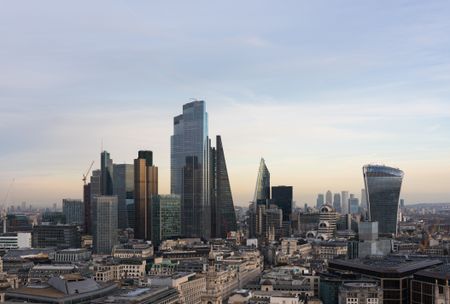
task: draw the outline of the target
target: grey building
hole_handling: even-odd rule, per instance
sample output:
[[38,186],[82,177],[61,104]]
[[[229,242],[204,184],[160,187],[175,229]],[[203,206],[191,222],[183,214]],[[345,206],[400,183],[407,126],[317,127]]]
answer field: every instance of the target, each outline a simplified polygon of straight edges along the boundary
[[357,281],[353,282],[347,282],[343,283],[339,289],[339,304],[356,303],[369,303],[367,304],[383,303],[383,293],[381,288],[376,281],[372,282],[368,281],[367,282],[361,281]]
[[208,137],[208,116],[206,110],[206,106],[204,101],[194,101],[183,105],[183,114],[174,117],[174,131],[171,137],[171,193],[181,195],[181,215],[182,231],[185,236],[192,237],[200,237],[209,238],[211,234],[210,178],[210,140]]
[[101,195],[101,170],[93,170],[90,179],[90,183],[84,187],[84,205],[85,209],[84,212],[85,234],[92,234],[92,202],[94,197]]
[[349,212],[349,206],[348,202],[349,196],[349,192],[347,191],[342,191],[341,194],[341,214],[348,214]]
[[318,194],[316,201],[316,208],[319,209],[323,204],[324,206],[325,201],[324,196],[323,194]]
[[112,195],[113,193],[113,161],[110,157],[110,155],[107,151],[103,151],[101,154],[101,178],[100,191],[102,195]]
[[118,197],[118,225],[120,229],[124,229],[130,227],[127,209],[127,200],[132,200],[134,193],[134,164],[113,164],[113,194]]
[[334,194],[333,207],[337,212],[341,212],[341,197],[340,193],[336,193]]
[[398,210],[400,193],[404,172],[398,169],[380,165],[367,165],[363,167],[363,173],[367,197],[367,201],[369,208],[369,219],[372,221],[377,221],[380,234],[397,234]]
[[94,252],[100,254],[111,254],[112,249],[118,242],[117,234],[118,224],[117,216],[118,210],[118,201],[117,196],[98,196],[93,199],[93,245]]
[[63,209],[63,213],[65,217],[66,221],[67,224],[82,225],[84,224],[84,205],[83,201],[79,200],[69,199],[63,199],[62,205]]

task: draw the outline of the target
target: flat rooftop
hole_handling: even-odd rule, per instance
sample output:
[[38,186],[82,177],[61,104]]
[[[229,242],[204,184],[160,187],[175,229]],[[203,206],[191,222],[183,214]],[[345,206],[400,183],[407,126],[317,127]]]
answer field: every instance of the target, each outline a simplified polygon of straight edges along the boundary
[[379,276],[398,277],[404,275],[409,275],[421,270],[442,264],[442,261],[435,259],[431,259],[427,257],[421,258],[418,257],[410,258],[403,256],[387,256],[387,257],[346,260],[333,260],[329,262],[329,267],[334,269],[351,271],[371,275]]
[[450,265],[448,262],[447,264],[443,264],[436,267],[435,267],[417,272],[417,275],[435,279],[450,280]]

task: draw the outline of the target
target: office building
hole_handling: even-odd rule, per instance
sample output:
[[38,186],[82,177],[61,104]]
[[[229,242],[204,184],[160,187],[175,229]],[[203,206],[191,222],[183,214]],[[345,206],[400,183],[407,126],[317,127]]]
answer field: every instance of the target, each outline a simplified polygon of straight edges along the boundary
[[179,195],[158,195],[153,197],[152,208],[152,243],[159,244],[163,240],[171,238],[179,237],[181,234],[181,199]]
[[349,204],[348,206],[349,192],[347,191],[342,191],[341,194],[341,214],[348,214],[349,212]]
[[355,214],[359,213],[359,202],[358,198],[357,198],[352,194],[350,194],[350,198],[348,199],[349,213],[351,214]]
[[174,117],[174,131],[171,137],[171,194],[181,195],[181,214],[182,232],[185,236],[192,237],[203,237],[207,239],[211,236],[211,229],[210,182],[211,178],[210,173],[211,169],[210,164],[210,141],[208,137],[208,116],[206,110],[206,105],[204,101],[194,101],[183,105],[183,114]]
[[355,303],[379,304],[383,303],[383,293],[379,285],[375,282],[353,281],[355,282],[347,282],[343,283],[339,289],[339,304]]
[[404,173],[401,170],[381,165],[367,165],[363,167],[363,171],[368,207],[369,205],[369,217],[371,221],[377,221],[380,234],[397,234],[398,214],[399,200],[402,181]]
[[334,196],[333,204],[333,208],[338,212],[342,211],[341,210],[341,197],[340,193],[335,193]]
[[7,214],[6,217],[6,231],[9,232],[27,232],[32,231],[32,225],[29,218],[26,215],[22,214]]
[[94,197],[101,195],[101,170],[93,170],[90,179],[90,183],[84,187],[84,213],[85,233],[91,235],[92,233],[92,202]]
[[55,211],[47,211],[42,214],[42,218],[41,223],[46,224],[54,225],[61,224],[66,224],[66,218],[63,212]]
[[331,191],[329,189],[326,193],[325,198],[325,202],[327,205],[331,205],[333,204],[332,197],[333,199],[333,195]]
[[319,209],[320,209],[321,206],[324,205],[324,195],[322,194],[318,194],[318,196],[316,200],[316,208]]
[[31,248],[32,246],[32,234],[29,232],[10,232],[8,233],[4,233],[0,234],[0,249],[6,250],[12,249],[16,249]]
[[113,194],[118,197],[118,224],[120,229],[124,229],[130,227],[127,209],[127,200],[133,200],[134,196],[134,165],[130,164],[113,164]]
[[260,165],[258,171],[256,186],[255,188],[254,201],[257,205],[261,203],[265,205],[266,201],[270,199],[270,173],[267,167],[263,158],[261,158]]
[[272,203],[282,210],[283,214],[283,221],[289,221],[292,213],[293,205],[293,187],[291,186],[273,186],[272,189]]
[[366,190],[365,189],[361,189],[361,207],[362,209],[367,211],[368,209],[366,193]]
[[63,213],[65,217],[66,221],[67,224],[80,225],[80,226],[84,224],[84,206],[83,201],[79,200],[67,199],[63,199],[62,206],[63,204]]
[[69,248],[81,248],[81,233],[76,225],[37,225],[33,227],[32,238],[32,246],[35,248],[40,248],[53,247],[62,249]]
[[216,148],[211,148],[211,166],[212,170],[211,175],[212,179],[211,186],[211,225],[212,223],[211,232],[211,236],[216,237],[225,238],[229,232],[237,230],[236,216],[233,201],[231,189],[226,164],[224,152],[221,137],[219,134],[216,138]]
[[96,196],[93,200],[92,212],[93,218],[93,248],[95,253],[100,254],[111,254],[112,249],[118,242],[117,234],[118,224],[117,216],[118,210],[118,200],[116,196]]
[[151,230],[152,226],[151,222],[152,216],[151,214],[152,210],[152,198],[158,194],[158,167],[153,165],[153,155],[152,151],[138,151],[138,158],[134,160],[134,198],[135,204],[135,238],[146,240],[151,240],[152,234]]
[[411,303],[410,299],[411,289],[411,281],[414,274],[420,271],[442,264],[442,261],[425,257],[391,256],[383,257],[347,260],[341,260],[337,259],[329,261],[328,267],[330,271],[352,273],[361,275],[379,282],[382,290],[383,298],[381,303],[390,304],[407,304]]
[[450,303],[450,279],[449,275],[450,271],[450,264],[446,263],[436,267],[420,271],[414,274],[412,282],[412,291],[411,304],[433,303],[433,304],[437,303],[442,304]]
[[318,239],[325,240],[331,239],[335,234],[336,230],[336,226],[337,214],[335,210],[329,205],[324,205],[320,208],[319,219],[318,232],[317,237]]
[[107,196],[109,195],[113,195],[113,161],[110,157],[110,155],[107,151],[103,151],[101,154],[101,180],[100,189],[101,195]]

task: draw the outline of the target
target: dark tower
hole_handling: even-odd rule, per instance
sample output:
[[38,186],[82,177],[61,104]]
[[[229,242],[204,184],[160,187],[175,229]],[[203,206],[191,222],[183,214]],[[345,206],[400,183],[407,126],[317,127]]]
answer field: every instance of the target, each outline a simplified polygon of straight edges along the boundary
[[134,181],[135,213],[135,237],[139,239],[150,240],[152,235],[151,230],[151,222],[152,198],[158,194],[158,168],[153,165],[152,151],[139,151],[138,158],[134,160]]
[[211,174],[213,178],[212,187],[212,226],[213,236],[222,238],[226,237],[228,232],[237,230],[236,218],[229,179],[226,164],[223,147],[220,134],[216,138],[216,148],[213,148],[211,155],[212,170]]
[[276,205],[278,208],[282,209],[283,215],[283,221],[289,221],[290,219],[290,215],[292,214],[293,202],[293,187],[291,186],[273,186],[272,189],[272,203]]

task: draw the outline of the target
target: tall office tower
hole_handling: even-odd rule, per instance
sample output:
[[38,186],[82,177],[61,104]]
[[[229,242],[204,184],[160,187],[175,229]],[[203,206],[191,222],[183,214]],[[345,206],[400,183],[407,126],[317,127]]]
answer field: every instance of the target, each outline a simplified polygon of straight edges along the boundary
[[397,234],[397,228],[399,200],[402,182],[404,174],[402,170],[381,165],[367,165],[363,167],[363,173],[367,197],[367,201],[369,208],[369,217],[371,221],[377,221],[379,226],[379,234]]
[[100,184],[101,195],[112,195],[113,193],[113,161],[110,157],[110,155],[107,151],[103,151],[101,154],[101,186]]
[[258,171],[256,186],[255,188],[254,201],[256,204],[255,206],[261,203],[264,204],[270,199],[270,173],[267,167],[263,158],[261,158],[260,165]]
[[318,196],[316,200],[316,208],[320,209],[321,206],[324,205],[324,195],[322,194],[318,194]]
[[178,195],[158,195],[153,197],[152,208],[152,243],[157,245],[161,243],[160,242],[169,238],[179,237],[181,234],[181,197]]
[[63,204],[62,202],[63,209],[63,213],[66,219],[66,223],[68,224],[77,225],[83,225],[84,223],[84,206],[83,201],[79,200],[67,199],[63,199]]
[[347,191],[342,191],[341,194],[341,214],[348,214],[349,212],[349,204],[348,206],[349,192]]
[[331,206],[333,203],[333,195],[331,191],[329,189],[326,193],[325,199],[325,203]]
[[332,205],[324,204],[320,209],[319,221],[318,232],[317,238],[324,240],[327,240],[333,237],[336,231],[336,223],[337,217],[336,212],[333,207],[330,206]]
[[124,229],[130,227],[129,222],[127,208],[127,200],[132,200],[134,193],[134,165],[130,164],[113,164],[113,194],[118,197],[118,224],[120,229]]
[[84,232],[87,234],[92,235],[92,202],[94,197],[101,195],[101,170],[93,170],[90,178],[90,182],[84,188],[84,227]]
[[134,187],[135,209],[135,237],[139,239],[151,240],[152,232],[151,233],[152,226],[151,222],[152,218],[152,198],[158,194],[158,167],[153,165],[153,155],[152,151],[138,151],[138,158],[134,160]]
[[348,199],[349,211],[350,214],[355,214],[359,213],[359,202],[358,198],[357,198],[352,194],[350,194],[350,198]]
[[181,195],[181,214],[182,232],[184,236],[191,237],[203,237],[207,239],[211,237],[211,228],[210,183],[211,179],[210,174],[211,169],[210,164],[210,141],[208,137],[208,122],[205,101],[194,101],[183,105],[183,114],[174,117],[174,132],[171,138],[171,193]]
[[96,196],[93,200],[92,210],[93,220],[93,248],[95,253],[100,254],[111,254],[111,251],[114,245],[118,243],[117,231],[118,227],[117,217],[118,209],[118,203],[117,196]]
[[366,193],[365,189],[361,189],[361,200],[360,198],[361,205],[360,205],[363,210],[367,210],[368,209],[367,202]]
[[283,222],[291,220],[290,219],[290,217],[292,213],[293,205],[293,187],[291,186],[273,186],[272,189],[272,203],[282,210],[283,214]]
[[236,216],[233,201],[231,189],[229,180],[221,137],[218,135],[216,138],[216,148],[211,149],[211,180],[211,196],[210,194],[211,202],[211,234],[213,237],[226,238],[228,232],[237,230]]
[[335,193],[334,196],[333,204],[333,208],[338,212],[340,212],[341,208],[341,197],[340,193]]
[[91,201],[90,203],[91,197],[90,199],[91,186],[90,182],[83,186],[83,201],[84,209],[83,216],[84,214],[83,224],[84,222],[83,229],[84,233],[87,234],[88,232],[88,226],[90,226],[90,219]]

